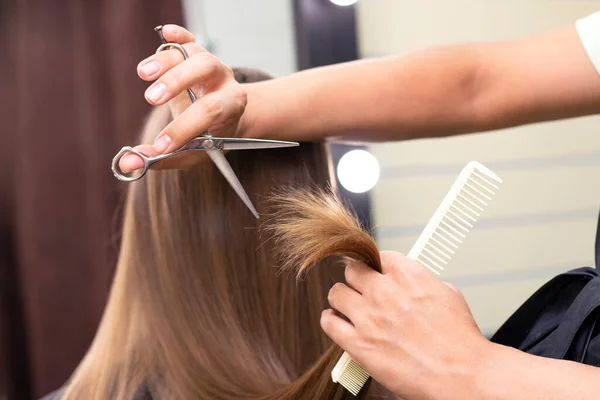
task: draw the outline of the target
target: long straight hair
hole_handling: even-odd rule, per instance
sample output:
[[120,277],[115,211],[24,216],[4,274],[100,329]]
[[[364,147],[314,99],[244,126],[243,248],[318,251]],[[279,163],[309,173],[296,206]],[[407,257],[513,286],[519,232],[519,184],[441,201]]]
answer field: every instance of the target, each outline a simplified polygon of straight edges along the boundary
[[[349,399],[354,397],[331,381],[330,372],[342,351],[331,343],[319,327],[320,314],[327,306],[327,293],[332,284],[343,279],[343,269],[337,265],[341,256],[361,259],[378,269],[379,258],[375,244],[330,192],[303,191],[310,187],[330,187],[331,165],[323,144],[306,143],[297,148],[230,152],[227,157],[269,227],[261,232],[259,224],[211,162],[188,171],[150,171],[145,178],[130,185],[127,197],[120,254],[109,300],[96,336],[88,352],[66,387],[61,398],[94,400],[147,398],[162,399]],[[170,120],[169,109],[159,106],[150,116],[143,135],[143,142],[150,143]],[[319,264],[318,268],[297,280],[293,276],[296,271]],[[271,197],[272,187],[287,187],[286,191]],[[294,273],[276,267],[286,264]],[[276,254],[287,255],[278,262]]]

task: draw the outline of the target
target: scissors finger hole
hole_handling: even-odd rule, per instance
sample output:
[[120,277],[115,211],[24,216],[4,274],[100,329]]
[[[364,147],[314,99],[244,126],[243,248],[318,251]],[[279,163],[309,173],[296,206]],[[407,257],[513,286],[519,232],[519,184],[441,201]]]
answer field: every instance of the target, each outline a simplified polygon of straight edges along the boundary
[[115,174],[119,180],[124,181],[134,181],[139,179],[143,176],[145,171],[142,169],[139,169],[125,173],[123,172],[116,172]]
[[129,147],[125,147],[113,158],[112,169],[115,177],[123,181],[133,181],[138,179],[144,175],[147,169],[146,161],[142,155]]

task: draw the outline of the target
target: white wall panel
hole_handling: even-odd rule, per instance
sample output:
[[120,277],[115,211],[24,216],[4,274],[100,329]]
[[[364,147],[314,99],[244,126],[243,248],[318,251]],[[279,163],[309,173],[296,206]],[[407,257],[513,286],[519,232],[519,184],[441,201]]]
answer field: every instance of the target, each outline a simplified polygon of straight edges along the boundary
[[[407,252],[463,166],[472,159],[483,162],[503,178],[504,184],[479,223],[442,276],[462,288],[481,328],[487,333],[493,332],[519,304],[550,277],[568,269],[593,264],[593,242],[600,203],[600,117],[585,117],[566,121],[538,124],[492,132],[452,138],[419,140],[375,145],[372,150],[382,165],[382,177],[373,192],[374,217],[378,242],[383,249]],[[362,0],[358,8],[361,55],[365,57],[402,53],[427,46],[448,43],[510,39],[572,24],[578,18],[600,9],[598,1],[514,1],[426,0],[414,1],[392,0]]]

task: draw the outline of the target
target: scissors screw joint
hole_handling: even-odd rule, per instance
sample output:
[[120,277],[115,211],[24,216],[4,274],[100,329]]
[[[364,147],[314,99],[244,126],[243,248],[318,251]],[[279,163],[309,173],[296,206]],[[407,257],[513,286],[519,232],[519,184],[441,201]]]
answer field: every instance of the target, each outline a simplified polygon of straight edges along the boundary
[[212,139],[208,139],[203,142],[203,147],[207,149],[212,149],[214,147],[214,143]]

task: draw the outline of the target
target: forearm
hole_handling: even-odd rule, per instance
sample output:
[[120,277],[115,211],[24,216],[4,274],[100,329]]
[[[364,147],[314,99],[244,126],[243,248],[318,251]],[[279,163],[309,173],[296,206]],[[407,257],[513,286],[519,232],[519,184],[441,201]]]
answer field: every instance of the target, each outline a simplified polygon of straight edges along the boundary
[[244,116],[242,136],[265,137],[294,140],[313,140],[338,136],[366,141],[398,140],[486,131],[532,123],[600,113],[600,80],[581,44],[574,27],[508,42],[466,44],[435,47],[400,56],[358,61],[304,71],[286,77],[248,85],[248,107]]
[[434,48],[401,56],[358,61],[304,71],[285,77],[249,85],[247,114],[252,118],[248,135],[297,140],[312,140],[327,137],[341,136],[363,140],[395,140],[416,137],[437,136],[474,131],[477,127],[472,114],[472,103],[476,78],[476,55],[469,45]]
[[598,399],[598,383],[600,379],[600,368],[568,361],[551,359],[533,356],[505,346],[494,345],[494,349],[489,358],[483,361],[481,371],[477,372],[474,389],[475,393],[465,393],[465,398],[476,400],[556,400],[570,399],[589,400]]

